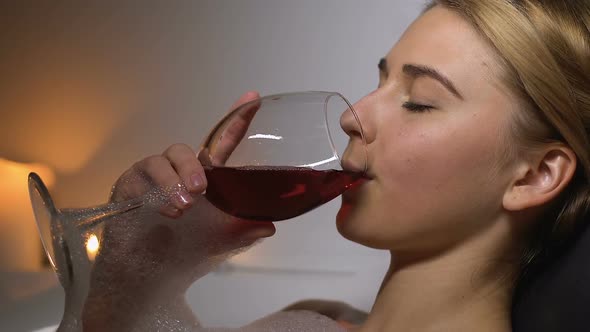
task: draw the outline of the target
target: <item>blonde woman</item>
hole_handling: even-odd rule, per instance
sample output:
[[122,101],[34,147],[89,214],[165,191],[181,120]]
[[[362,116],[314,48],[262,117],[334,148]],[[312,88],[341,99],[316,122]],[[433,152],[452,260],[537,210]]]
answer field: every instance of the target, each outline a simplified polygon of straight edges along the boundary
[[[369,316],[357,331],[511,331],[511,309],[517,283],[526,272],[551,254],[546,250],[568,242],[576,227],[585,222],[590,200],[590,94],[590,4],[586,1],[514,0],[440,0],[431,4],[379,63],[379,87],[354,105],[363,123],[369,154],[369,182],[343,195],[341,211],[336,218],[337,230],[347,239],[370,247],[391,251],[391,263]],[[161,212],[173,218],[187,213],[208,182],[192,148],[176,144],[163,153],[140,161],[125,174],[114,189],[114,201],[138,194],[126,179],[136,174],[147,175],[157,185],[167,186],[182,182],[188,185],[191,195],[171,203],[170,210]],[[249,240],[274,234],[272,226],[253,223],[241,228]],[[349,148],[353,151],[358,141],[358,128],[345,121],[343,126],[350,136]],[[255,98],[255,94],[245,94],[240,103]]]

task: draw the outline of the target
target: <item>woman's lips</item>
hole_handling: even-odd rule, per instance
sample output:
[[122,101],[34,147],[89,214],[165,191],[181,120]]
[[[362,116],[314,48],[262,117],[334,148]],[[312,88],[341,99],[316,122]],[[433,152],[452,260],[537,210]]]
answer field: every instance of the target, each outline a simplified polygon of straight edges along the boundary
[[344,200],[349,200],[355,197],[359,192],[365,186],[367,182],[372,181],[370,180],[372,179],[365,175],[360,179],[359,179],[357,183],[356,183],[349,189],[344,192],[342,196]]

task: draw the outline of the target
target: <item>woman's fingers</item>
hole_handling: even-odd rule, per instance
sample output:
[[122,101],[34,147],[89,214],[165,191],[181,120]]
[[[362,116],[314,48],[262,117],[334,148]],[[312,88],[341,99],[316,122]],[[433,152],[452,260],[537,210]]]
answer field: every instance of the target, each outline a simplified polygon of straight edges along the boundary
[[254,102],[260,98],[258,92],[247,92],[238,99],[232,106],[230,112],[245,104],[250,103],[238,111],[230,118],[227,119],[227,123],[222,128],[211,148],[210,155],[212,161],[214,165],[224,165],[244,136],[248,129],[253,118],[260,107],[260,103]]
[[232,105],[229,110],[230,112],[242,105],[249,102],[260,98],[260,96],[258,92],[254,91],[248,91],[238,98]]
[[[175,218],[180,217],[186,209],[192,206],[194,199],[193,195],[201,194],[207,186],[207,182],[203,167],[198,160],[194,150],[185,144],[174,144],[164,151],[163,155],[156,155],[145,158],[138,162],[121,176],[114,188],[111,201],[120,201],[142,196],[151,190],[165,190],[164,196],[168,199],[160,208],[160,212],[164,215]],[[159,193],[157,197],[163,197]]]
[[162,155],[156,155],[144,159],[135,165],[138,171],[149,179],[151,185],[157,188],[161,188],[172,189],[169,195],[169,201],[160,208],[160,213],[173,218],[177,218],[182,215],[182,211],[191,206],[193,199],[189,193],[181,186],[182,180],[172,165],[169,159]]
[[143,195],[147,191],[148,185],[145,181],[136,171],[135,167],[131,167],[131,168],[124,172],[117,180],[113,186],[110,195],[109,202],[119,202],[131,199]]
[[[161,210],[162,214],[172,217],[180,217],[185,209],[189,208],[194,202],[194,195],[200,194],[207,188],[207,181],[203,167],[193,149],[184,144],[174,144],[164,151],[163,155],[157,155],[146,158],[137,163],[120,178],[114,188],[111,200],[118,201],[141,196],[154,187],[172,189],[169,201]],[[209,156],[213,165],[224,165],[244,136],[253,118],[260,106],[260,102],[254,102],[260,98],[258,92],[247,92],[238,99],[232,106],[231,111],[244,104],[248,104],[235,113],[223,127],[211,148]]]
[[174,169],[191,194],[201,194],[206,188],[207,184],[207,180],[202,166],[198,159],[196,154],[192,148],[185,144],[174,144],[167,149],[162,155],[167,158]]

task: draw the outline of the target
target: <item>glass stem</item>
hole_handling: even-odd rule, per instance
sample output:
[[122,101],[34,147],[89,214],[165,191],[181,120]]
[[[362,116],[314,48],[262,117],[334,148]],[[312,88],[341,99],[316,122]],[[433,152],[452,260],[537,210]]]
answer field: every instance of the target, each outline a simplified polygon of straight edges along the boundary
[[94,227],[101,223],[105,219],[120,215],[135,210],[144,206],[144,197],[139,197],[127,201],[111,203],[90,208],[82,209],[63,209],[59,211],[64,217],[65,215],[68,224],[72,222],[83,231]]

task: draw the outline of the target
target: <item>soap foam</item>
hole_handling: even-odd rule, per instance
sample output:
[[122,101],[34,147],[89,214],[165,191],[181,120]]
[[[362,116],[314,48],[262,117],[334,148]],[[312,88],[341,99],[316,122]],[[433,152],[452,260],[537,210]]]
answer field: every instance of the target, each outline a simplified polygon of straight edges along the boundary
[[195,330],[201,332],[273,332],[277,331],[286,332],[346,332],[347,330],[339,325],[334,321],[327,317],[311,311],[288,311],[284,312],[279,312],[258,320],[243,327],[233,329],[219,328],[203,328]]

